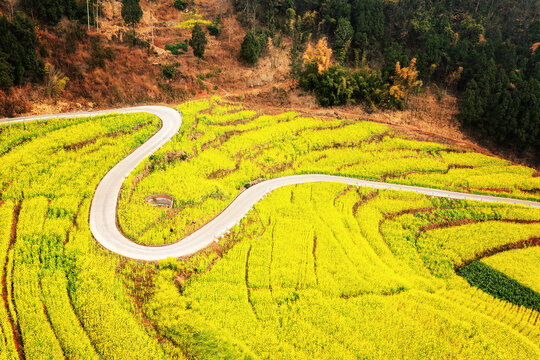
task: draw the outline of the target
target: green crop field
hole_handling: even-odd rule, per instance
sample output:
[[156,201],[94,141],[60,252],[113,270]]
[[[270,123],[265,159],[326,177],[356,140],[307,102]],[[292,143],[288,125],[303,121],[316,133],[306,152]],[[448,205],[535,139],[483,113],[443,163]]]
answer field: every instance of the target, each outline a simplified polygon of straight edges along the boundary
[[[159,129],[159,119],[142,113],[0,125],[0,259],[3,269],[0,315],[0,359],[414,359],[425,358],[540,359],[540,209],[519,206],[433,198],[414,193],[372,189],[328,183],[295,185],[278,189],[256,204],[238,226],[209,248],[189,258],[147,262],[129,260],[103,249],[93,239],[87,220],[94,190],[107,171]],[[223,210],[240,192],[260,180],[291,174],[324,173],[540,201],[540,180],[532,169],[451,145],[409,139],[384,124],[356,120],[307,118],[298,113],[262,114],[216,98],[182,104],[183,124],[177,136],[145,161],[125,180],[118,204],[118,226],[131,239],[147,246],[171,243],[196,230]],[[174,197],[173,208],[154,207],[144,202],[148,196],[164,193]]]

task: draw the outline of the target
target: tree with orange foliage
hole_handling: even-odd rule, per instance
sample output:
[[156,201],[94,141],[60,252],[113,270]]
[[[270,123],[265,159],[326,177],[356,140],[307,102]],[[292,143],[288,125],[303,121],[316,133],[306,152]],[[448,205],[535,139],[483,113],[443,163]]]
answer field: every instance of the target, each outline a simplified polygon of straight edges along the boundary
[[403,104],[407,104],[408,97],[411,91],[419,89],[422,85],[422,81],[417,79],[419,71],[416,68],[416,58],[413,58],[408,66],[402,68],[399,61],[396,63],[395,70],[395,75],[390,78],[393,80],[393,85],[391,86],[389,91],[390,95]]
[[331,58],[332,56],[332,50],[328,46],[326,38],[320,39],[315,47],[309,44],[303,56],[303,62],[304,66],[310,64],[316,64],[317,66],[318,74],[320,75],[327,71],[332,64]]
[[63,75],[62,72],[57,69],[52,65],[48,63],[45,64],[46,83],[45,89],[46,95],[52,98],[55,105],[63,92],[69,80],[69,77]]

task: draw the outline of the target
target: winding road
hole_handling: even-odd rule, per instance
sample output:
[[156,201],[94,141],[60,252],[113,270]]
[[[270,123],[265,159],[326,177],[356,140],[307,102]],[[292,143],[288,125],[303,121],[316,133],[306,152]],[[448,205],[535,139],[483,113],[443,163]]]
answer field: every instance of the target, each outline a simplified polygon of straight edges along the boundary
[[209,245],[236,225],[248,213],[250,209],[268,193],[283,186],[305,183],[330,182],[381,189],[412,191],[430,196],[523,205],[540,208],[540,202],[481,195],[365,180],[361,179],[318,174],[285,176],[261,182],[244,191],[219,215],[195,232],[176,243],[162,246],[145,246],[136,244],[124,236],[117,227],[116,219],[118,196],[125,179],[137,165],[171,139],[179,130],[182,122],[180,113],[171,108],[160,106],[142,106],[109,110],[16,118],[0,120],[0,123],[13,123],[58,118],[93,116],[115,113],[126,113],[145,112],[158,116],[162,122],[162,128],[142,145],[111,169],[103,178],[97,188],[91,205],[89,218],[91,231],[96,240],[108,250],[133,259],[150,261],[161,260],[170,257],[179,257],[193,254]]

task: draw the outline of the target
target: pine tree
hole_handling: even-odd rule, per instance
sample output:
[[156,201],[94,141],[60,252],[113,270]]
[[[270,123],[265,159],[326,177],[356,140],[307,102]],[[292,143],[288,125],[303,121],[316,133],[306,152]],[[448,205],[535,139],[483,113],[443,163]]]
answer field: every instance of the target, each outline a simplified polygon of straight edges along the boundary
[[131,25],[133,31],[136,24],[139,23],[143,13],[138,0],[122,0],[122,5],[121,14],[126,24]]
[[50,25],[57,25],[64,15],[70,19],[75,18],[79,5],[76,0],[19,0],[19,6],[26,10],[28,14]]
[[347,56],[354,32],[354,30],[349,20],[341,17],[338,21],[338,25],[334,35],[334,47],[337,51],[339,61],[343,64],[346,62]]
[[16,12],[12,23],[4,16],[0,16],[0,58],[0,88],[6,89],[13,85],[18,85],[29,79],[35,81],[40,80],[43,74],[43,65],[37,57],[36,48],[38,44],[34,23],[22,13]]
[[185,1],[181,0],[175,0],[174,3],[174,7],[179,10],[184,10],[186,7],[187,6]]
[[251,32],[247,32],[245,36],[241,45],[241,49],[240,54],[241,58],[247,62],[252,65],[258,61],[261,51],[261,45],[254,34]]
[[8,62],[7,55],[0,51],[0,89],[8,90],[10,87],[14,85],[14,69],[12,65]]
[[206,35],[199,24],[197,23],[194,27],[192,31],[192,37],[189,43],[193,50],[194,55],[199,58],[204,58],[205,47],[207,43]]
[[480,121],[480,116],[484,111],[483,100],[480,96],[478,86],[474,79],[468,83],[465,91],[462,96],[460,100],[460,113],[458,117],[464,125],[469,126],[473,126],[477,125]]

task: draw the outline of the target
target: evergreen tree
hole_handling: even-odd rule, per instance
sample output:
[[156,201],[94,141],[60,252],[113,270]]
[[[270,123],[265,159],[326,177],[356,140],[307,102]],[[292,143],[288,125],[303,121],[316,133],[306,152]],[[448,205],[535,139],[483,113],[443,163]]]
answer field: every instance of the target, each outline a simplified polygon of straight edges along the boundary
[[184,10],[186,7],[187,6],[185,1],[181,0],[175,0],[173,5],[174,5],[175,8],[179,10]]
[[477,125],[480,121],[480,116],[484,110],[484,105],[483,103],[485,99],[482,99],[478,86],[475,80],[471,80],[467,85],[467,87],[461,98],[460,103],[460,108],[461,110],[458,116],[463,124],[468,126],[472,126]]
[[83,6],[75,0],[21,0],[20,3],[21,7],[32,17],[51,25],[56,25],[64,15],[70,19],[75,19],[81,12]]
[[354,34],[354,30],[349,20],[341,17],[338,21],[338,25],[336,30],[334,34],[334,47],[338,56],[340,63],[344,64],[347,59],[347,54]]
[[134,31],[135,25],[139,23],[143,13],[138,0],[122,0],[121,14],[126,24],[130,25]]
[[0,51],[0,89],[6,90],[10,88],[10,87],[14,85],[14,69],[12,65],[8,62],[8,56],[4,53]]
[[368,47],[374,47],[379,42],[383,40],[385,18],[383,10],[383,2],[376,0],[354,0],[352,4],[351,15],[351,22],[355,32],[353,41],[353,45],[355,48],[364,49]]
[[241,45],[240,57],[248,63],[253,65],[258,61],[261,51],[261,45],[255,35],[251,32],[247,32],[245,36]]
[[34,27],[34,23],[27,17],[20,13],[16,13],[11,23],[5,16],[0,17],[0,58],[0,88],[6,89],[13,85],[17,85],[22,84],[24,80],[28,79],[33,80],[39,80],[43,74],[43,65],[39,60],[37,56],[36,49],[38,42]]
[[204,56],[205,48],[207,41],[206,35],[201,26],[197,23],[192,30],[192,37],[189,43],[193,50],[194,55],[199,58],[203,58]]
[[354,30],[349,20],[345,18],[341,18],[338,20],[338,24],[334,36],[334,46],[336,49],[340,49],[344,47],[346,43],[351,40],[354,33]]

